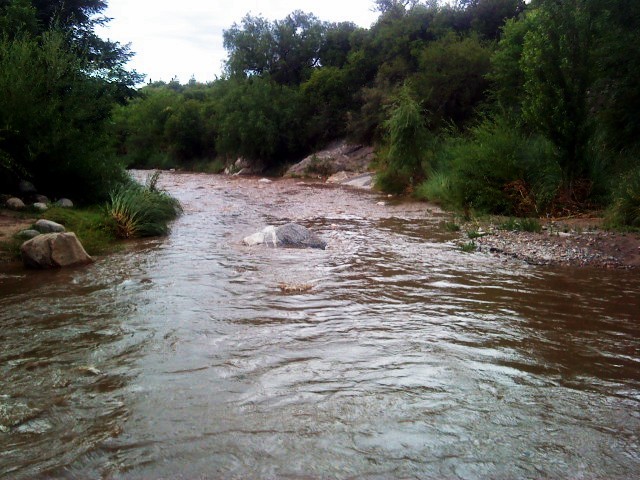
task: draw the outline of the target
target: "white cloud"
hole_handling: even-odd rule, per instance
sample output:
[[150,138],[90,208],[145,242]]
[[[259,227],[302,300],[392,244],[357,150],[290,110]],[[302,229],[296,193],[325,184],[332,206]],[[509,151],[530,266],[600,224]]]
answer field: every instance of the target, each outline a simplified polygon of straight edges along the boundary
[[259,14],[272,20],[283,18],[294,10],[309,12],[326,21],[352,21],[360,26],[369,27],[378,16],[372,10],[375,0],[325,0],[321,2],[314,0],[275,0],[269,1],[247,0],[184,0],[180,1],[126,0],[110,0],[106,15],[114,19],[97,32],[102,36],[125,44],[129,42],[136,55],[130,63],[129,67],[147,75],[147,79],[169,81],[176,75],[182,83],[194,76],[199,81],[211,81],[222,72],[222,63],[227,56],[223,46],[223,30],[238,22],[248,13]]

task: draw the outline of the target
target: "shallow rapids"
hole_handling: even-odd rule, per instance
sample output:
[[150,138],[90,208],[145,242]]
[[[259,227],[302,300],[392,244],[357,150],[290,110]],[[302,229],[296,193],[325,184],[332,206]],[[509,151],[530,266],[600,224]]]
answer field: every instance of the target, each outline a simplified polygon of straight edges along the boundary
[[[640,272],[537,267],[459,251],[442,225],[448,216],[425,204],[395,202],[373,193],[284,180],[271,182],[206,175],[166,173],[159,184],[181,200],[186,211],[167,238],[137,242],[87,268],[34,273],[10,266],[0,272],[0,478],[127,479],[176,478],[374,478],[633,478],[640,470]],[[242,238],[265,227],[297,221],[329,242],[326,250],[273,249],[241,246]],[[280,284],[312,286],[301,292],[282,292]]]

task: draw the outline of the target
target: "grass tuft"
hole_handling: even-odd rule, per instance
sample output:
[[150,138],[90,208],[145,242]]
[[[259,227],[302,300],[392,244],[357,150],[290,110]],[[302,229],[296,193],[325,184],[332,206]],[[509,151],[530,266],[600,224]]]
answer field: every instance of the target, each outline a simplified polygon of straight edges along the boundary
[[179,216],[182,211],[182,207],[178,201],[167,193],[158,189],[157,184],[160,172],[156,172],[147,178],[146,186],[132,182],[119,186],[110,193],[110,200],[106,208],[106,213],[116,237],[124,239],[166,235],[169,231],[169,222]]
[[500,226],[500,228],[510,231],[518,231],[538,233],[542,232],[542,227],[538,219],[532,218],[510,218],[504,222]]

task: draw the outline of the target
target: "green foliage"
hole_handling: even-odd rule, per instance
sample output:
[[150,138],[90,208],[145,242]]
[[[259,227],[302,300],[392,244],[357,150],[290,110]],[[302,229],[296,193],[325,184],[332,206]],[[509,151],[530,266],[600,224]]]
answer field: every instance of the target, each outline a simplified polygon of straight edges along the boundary
[[248,15],[243,18],[241,25],[235,24],[229,29],[224,31],[224,46],[229,52],[229,58],[227,62],[227,71],[232,76],[242,78],[249,76],[267,74],[277,83],[287,85],[297,85],[307,79],[313,67],[319,63],[320,54],[327,25],[311,14],[295,11],[282,20],[271,22],[259,16]]
[[147,179],[147,184],[143,186],[132,181],[117,187],[110,194],[110,199],[105,210],[117,238],[134,238],[165,235],[169,232],[169,222],[177,217],[182,211],[180,204],[177,200],[165,192],[157,189],[156,184],[158,179],[159,171]]
[[525,34],[521,63],[524,76],[523,116],[526,122],[553,142],[560,150],[560,160],[567,184],[585,174],[585,149],[592,131],[592,124],[588,106],[588,91],[593,82],[594,62],[592,51],[595,32],[593,26],[595,14],[589,0],[567,0],[563,2],[543,0],[535,13],[533,28]]
[[216,142],[218,151],[222,154],[232,158],[243,157],[251,161],[262,161],[267,167],[279,165],[302,151],[303,139],[300,134],[303,129],[302,103],[298,89],[280,85],[267,78],[251,78],[246,80],[226,80],[224,92],[218,100],[217,114],[219,119]]
[[409,85],[405,84],[399,92],[398,97],[385,124],[387,132],[388,149],[385,154],[383,171],[377,176],[377,186],[383,190],[396,193],[406,190],[409,186],[417,182],[422,175],[424,170],[428,168],[427,157],[430,138],[421,107],[413,97],[413,93]]
[[542,231],[542,227],[538,219],[534,218],[520,218],[518,219],[511,217],[500,225],[500,228],[510,231],[521,231],[526,232],[539,233]]
[[502,118],[487,120],[472,129],[468,137],[447,137],[440,146],[439,161],[435,174],[417,189],[420,197],[438,201],[463,209],[471,208],[485,212],[508,214],[544,210],[548,198],[543,194],[548,190],[557,190],[561,178],[549,174],[545,176],[541,173],[554,171],[555,158],[552,146],[538,137],[527,137]]
[[445,230],[451,232],[459,232],[461,229],[460,225],[455,222],[445,222],[442,224]]
[[313,145],[320,145],[345,135],[346,121],[349,109],[354,106],[354,88],[348,81],[347,72],[336,67],[325,67],[313,71],[309,80],[301,85],[300,90],[303,101],[307,103],[307,115],[309,119],[306,134],[309,143]]
[[67,231],[73,231],[79,239],[87,252],[91,255],[97,255],[106,253],[110,251],[114,248],[113,244],[115,237],[108,225],[107,219],[102,209],[92,208],[85,209],[52,207],[40,215],[41,217],[64,225]]
[[122,178],[121,166],[109,158],[105,126],[110,114],[113,100],[105,83],[85,73],[86,63],[67,49],[65,36],[54,32],[45,32],[40,39],[22,35],[12,39],[0,38],[0,149],[5,169],[1,178],[8,183],[15,183],[17,174],[25,173],[44,192],[52,196],[69,196],[79,200],[94,200],[104,196],[112,183]]
[[414,192],[415,197],[419,199],[441,203],[446,206],[455,206],[455,202],[452,197],[453,190],[451,174],[440,170],[441,171],[436,171],[424,181],[418,185]]
[[489,72],[491,51],[475,37],[460,38],[452,33],[431,43],[419,53],[419,68],[412,81],[418,95],[424,101],[425,107],[431,114],[432,122],[439,126],[452,121],[460,126],[471,119],[476,109],[485,98],[488,82],[485,76]]
[[466,253],[472,253],[476,251],[477,249],[477,244],[473,241],[471,241],[460,245],[461,252],[462,251]]
[[640,229],[640,167],[636,167],[622,176],[613,192],[611,205],[607,212],[606,219],[607,225],[611,228],[627,228]]

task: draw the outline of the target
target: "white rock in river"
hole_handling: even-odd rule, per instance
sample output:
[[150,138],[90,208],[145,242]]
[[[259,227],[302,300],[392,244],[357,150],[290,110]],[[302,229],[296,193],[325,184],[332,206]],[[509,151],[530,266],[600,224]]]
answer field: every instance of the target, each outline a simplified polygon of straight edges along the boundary
[[289,223],[278,227],[269,226],[259,232],[245,238],[242,243],[250,246],[262,244],[273,247],[313,248],[326,249],[326,242],[321,239],[314,233],[305,227],[294,223]]

